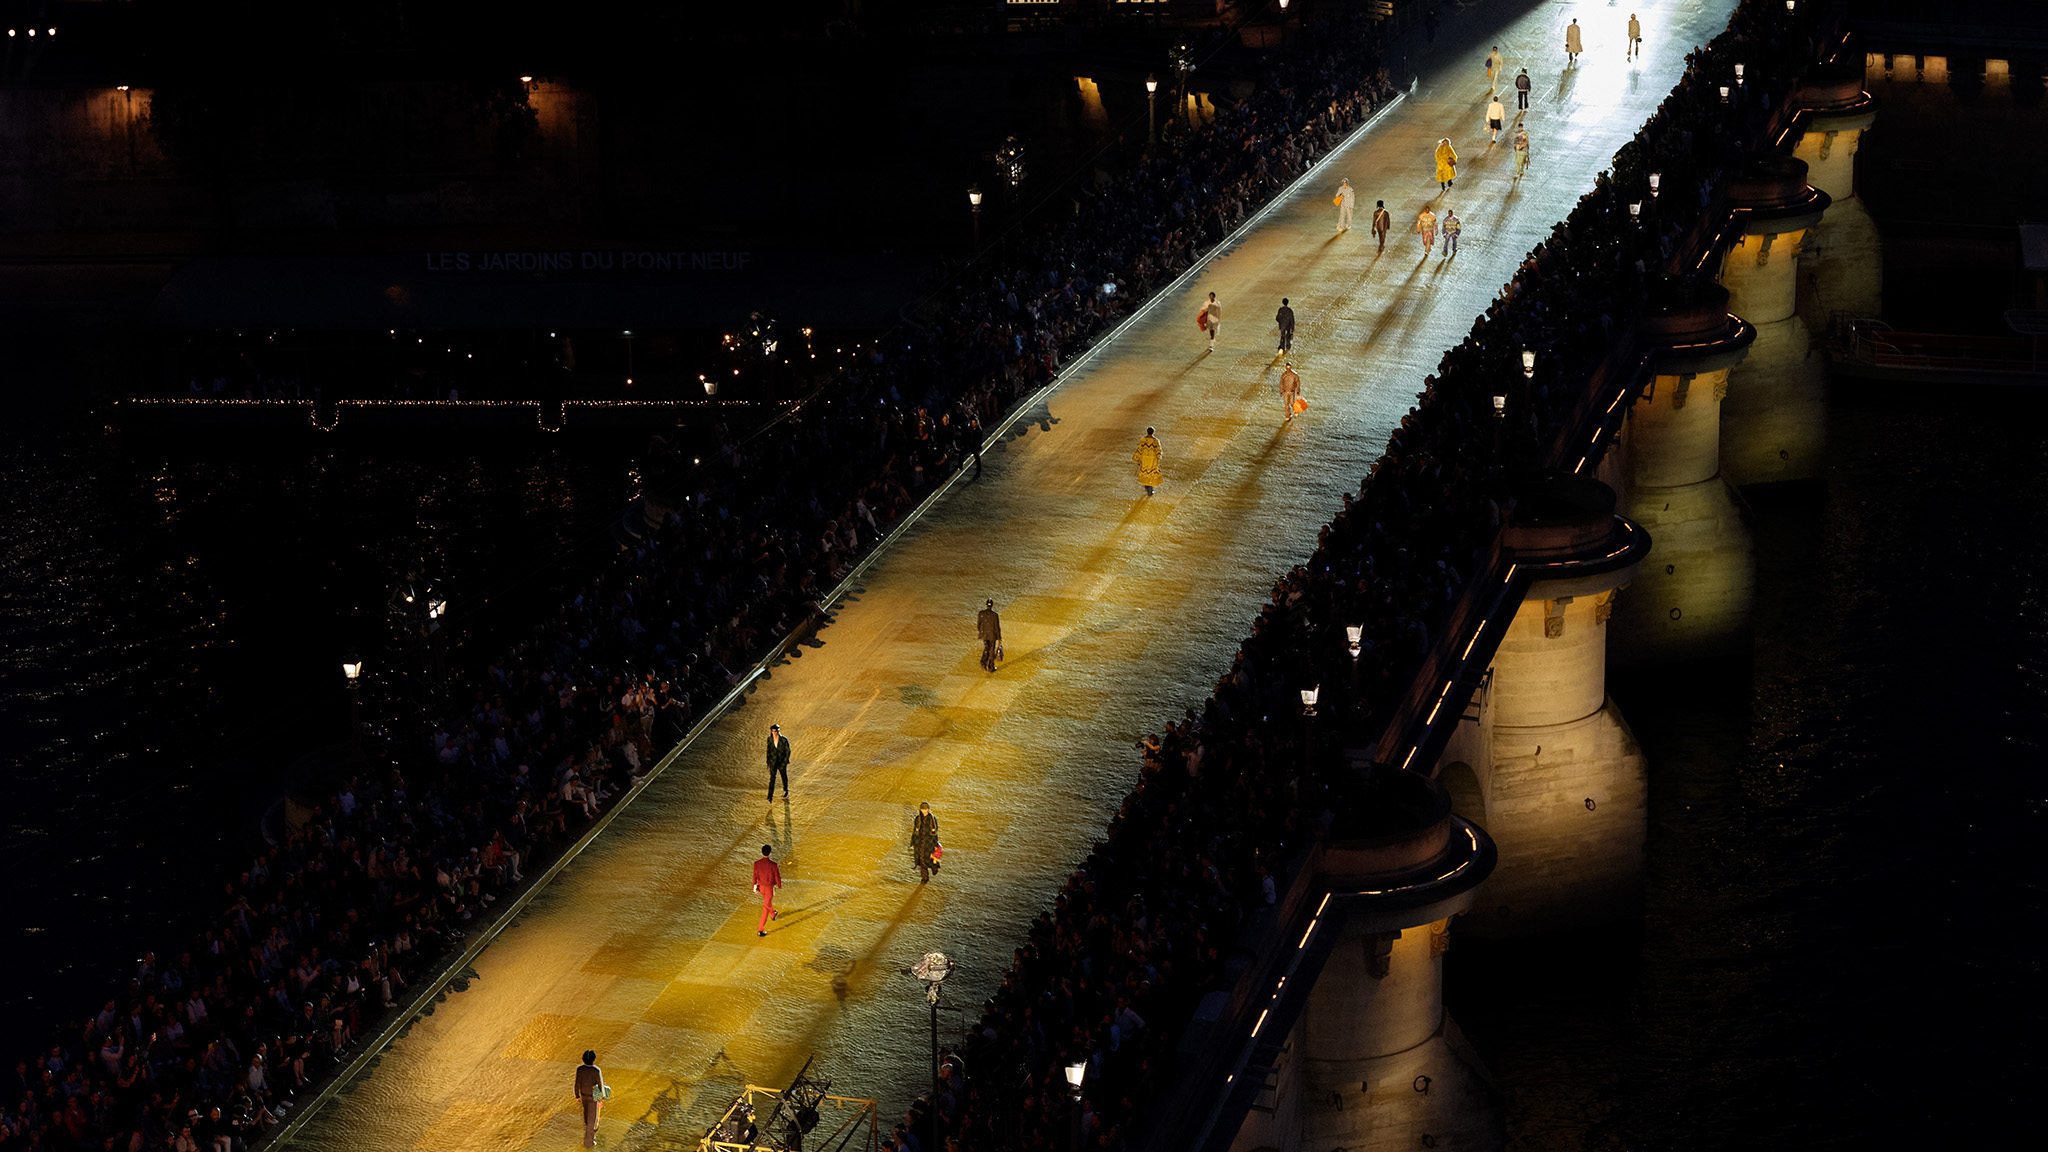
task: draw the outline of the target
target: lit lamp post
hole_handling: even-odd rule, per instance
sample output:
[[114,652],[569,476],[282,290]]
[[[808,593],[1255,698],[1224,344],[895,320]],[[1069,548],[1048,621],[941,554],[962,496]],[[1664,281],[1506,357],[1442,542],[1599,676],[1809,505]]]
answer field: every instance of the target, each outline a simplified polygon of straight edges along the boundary
[[1737,86],[1740,87],[1744,85],[1745,81],[1745,64],[1741,62],[1734,63],[1734,73]]
[[1363,625],[1345,625],[1347,646],[1352,662],[1349,690],[1349,704],[1354,719],[1364,719],[1365,707],[1359,687],[1359,671],[1362,652]]
[[352,649],[343,657],[342,669],[347,687],[350,711],[350,734],[352,740],[360,741],[359,681],[364,665],[359,656]]
[[1531,349],[1524,349],[1520,352],[1524,382],[1524,415],[1521,419],[1526,425],[1531,437],[1535,434],[1537,417],[1530,403],[1537,354]]
[[938,1143],[939,1058],[938,1039],[938,1008],[940,997],[940,987],[951,971],[953,964],[943,952],[929,950],[907,971],[910,975],[926,983],[925,997],[930,1008],[931,1074],[931,1128],[927,1147],[937,1149]]
[[1069,1089],[1073,1152],[1081,1152],[1084,1142],[1081,1105],[1083,1097],[1083,1087],[1089,1065],[1085,1059],[1065,1065],[1064,1072]]
[[1657,172],[1651,172],[1648,177],[1650,193],[1653,200],[1657,198],[1660,192],[1661,180],[1661,173]]
[[1148,125],[1147,146],[1151,145],[1157,138],[1156,121],[1156,95],[1158,87],[1158,82],[1155,74],[1148,74],[1145,83],[1148,99]]
[[1721,102],[1725,104],[1729,103],[1730,87],[1724,84],[1719,86],[1718,90]]
[[1629,204],[1629,209],[1632,222],[1639,223],[1641,215],[1642,205],[1641,201],[1634,201]]
[[1320,694],[1320,685],[1299,691],[1306,732],[1306,761],[1304,765],[1304,773],[1313,769],[1315,761],[1315,719],[1317,715],[1316,707]]
[[136,165],[136,153],[134,123],[132,108],[132,93],[129,85],[123,84],[117,86],[117,90],[122,93],[124,101],[124,119],[130,163],[130,176],[134,176]]
[[970,186],[967,193],[971,209],[973,224],[973,248],[978,251],[980,245],[979,238],[979,220],[983,195],[978,183]]

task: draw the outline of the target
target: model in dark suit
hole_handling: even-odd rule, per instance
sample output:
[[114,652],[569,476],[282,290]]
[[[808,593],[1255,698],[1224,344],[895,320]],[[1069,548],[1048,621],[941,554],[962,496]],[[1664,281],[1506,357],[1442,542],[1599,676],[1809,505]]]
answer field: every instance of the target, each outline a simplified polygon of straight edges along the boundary
[[980,663],[985,670],[992,673],[997,670],[997,660],[1002,640],[1000,618],[993,606],[993,600],[989,599],[977,616],[977,632],[983,644],[983,650]]
[[768,800],[772,802],[775,796],[776,780],[780,777],[786,801],[790,790],[787,768],[791,758],[791,744],[781,733],[779,725],[771,725],[766,746],[766,761],[769,775],[768,786]]

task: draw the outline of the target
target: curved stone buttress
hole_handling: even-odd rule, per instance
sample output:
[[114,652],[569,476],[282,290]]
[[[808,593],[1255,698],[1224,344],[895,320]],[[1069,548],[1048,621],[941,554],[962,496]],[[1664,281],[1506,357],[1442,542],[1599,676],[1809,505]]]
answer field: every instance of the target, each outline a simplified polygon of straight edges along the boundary
[[1748,650],[1754,594],[1754,547],[1749,525],[1721,469],[1721,419],[1730,371],[1741,362],[1756,337],[1755,328],[1728,312],[1728,291],[1712,284],[1660,292],[1638,330],[1651,351],[1654,376],[1633,405],[1613,452],[1622,506],[1630,519],[1648,531],[1653,543],[1631,586],[1616,599],[1610,634],[1610,658],[1616,666],[1633,667],[1710,658]]
[[1836,312],[1874,316],[1882,314],[1883,254],[1881,234],[1857,192],[1856,161],[1863,135],[1874,123],[1879,101],[1863,89],[1863,68],[1855,62],[1818,65],[1798,83],[1791,100],[1802,113],[1793,156],[1807,163],[1809,184],[1832,198],[1824,216],[1807,240],[1801,262],[1798,308],[1814,331],[1825,331]]
[[1416,773],[1399,773],[1385,782],[1405,794],[1396,806],[1420,815],[1413,825],[1392,833],[1347,839],[1335,831],[1320,859],[1336,938],[1275,1064],[1271,1106],[1251,1112],[1229,1147],[1235,1152],[1257,1149],[1346,1149],[1350,1152],[1401,1152],[1426,1146],[1494,1152],[1505,1144],[1499,1093],[1443,1006],[1444,963],[1453,917],[1468,910],[1496,858],[1487,834],[1452,814],[1450,799],[1438,784]]
[[1497,843],[1501,860],[1470,918],[1471,931],[1490,936],[1525,935],[1624,917],[1640,906],[1648,787],[1641,749],[1606,690],[1608,624],[1618,591],[1631,582],[1652,541],[1641,527],[1616,514],[1614,491],[1589,477],[1558,477],[1523,492],[1503,533],[1518,572],[1529,579],[1528,589],[1494,657],[1476,726],[1453,741],[1444,777],[1464,816],[1485,828]]
[[1807,164],[1792,157],[1771,157],[1758,160],[1726,189],[1731,207],[1738,210],[1739,234],[1723,255],[1717,280],[1730,292],[1729,310],[1754,326],[1757,334],[1746,359],[1730,373],[1721,424],[1723,466],[1733,483],[1743,486],[1820,478],[1823,474],[1826,438],[1827,382],[1825,356],[1795,308],[1801,244],[1829,205],[1829,196],[1806,183]]

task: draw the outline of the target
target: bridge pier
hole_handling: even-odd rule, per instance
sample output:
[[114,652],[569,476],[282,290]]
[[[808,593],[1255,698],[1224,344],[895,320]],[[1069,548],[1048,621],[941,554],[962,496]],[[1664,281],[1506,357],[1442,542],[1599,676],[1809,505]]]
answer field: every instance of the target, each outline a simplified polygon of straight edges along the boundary
[[1710,658],[1743,649],[1748,643],[1754,588],[1753,540],[1739,505],[1721,470],[1721,418],[1731,369],[1743,359],[1756,335],[1752,327],[1728,313],[1729,292],[1713,284],[1659,302],[1641,324],[1643,339],[1653,348],[1654,377],[1635,403],[1610,456],[1629,518],[1650,532],[1650,554],[1615,606],[1609,657],[1620,667]]
[[1791,99],[1803,113],[1793,156],[1808,163],[1808,184],[1832,198],[1822,220],[1809,236],[1801,262],[1805,270],[1799,286],[1799,307],[1814,331],[1825,331],[1836,312],[1881,316],[1884,265],[1881,233],[1857,193],[1856,160],[1863,134],[1873,125],[1879,101],[1864,90],[1861,63],[1818,65],[1800,81]]
[[1636,740],[1605,689],[1609,617],[1618,591],[1630,582],[1651,541],[1644,530],[1615,514],[1614,490],[1586,477],[1558,477],[1522,492],[1502,540],[1531,583],[1494,657],[1475,723],[1462,725],[1445,752],[1440,776],[1459,814],[1485,828],[1499,846],[1500,865],[1481,892],[1469,929],[1484,936],[1521,936],[1618,918],[1633,911],[1640,899],[1646,819],[1646,765]]
[[[1444,1007],[1443,972],[1452,918],[1470,909],[1487,867],[1486,835],[1452,816],[1450,799],[1439,786],[1420,774],[1403,773],[1388,781],[1395,791],[1413,794],[1403,806],[1426,811],[1418,829],[1365,840],[1332,840],[1321,857],[1334,936],[1305,1004],[1267,1071],[1270,1085],[1229,1146],[1231,1150],[1344,1148],[1354,1152],[1400,1152],[1428,1146],[1489,1152],[1505,1144],[1499,1093]],[[1452,861],[1476,852],[1482,862],[1473,875],[1441,894],[1428,892]],[[1381,796],[1391,806],[1401,798]]]
[[1730,293],[1729,310],[1755,326],[1757,335],[1746,359],[1730,373],[1721,424],[1723,463],[1733,482],[1743,486],[1820,478],[1824,467],[1827,391],[1826,362],[1805,321],[1795,311],[1800,246],[1829,204],[1829,196],[1807,185],[1805,162],[1788,156],[1761,159],[1726,189],[1730,206],[1741,211],[1741,231],[1725,252],[1717,279]]

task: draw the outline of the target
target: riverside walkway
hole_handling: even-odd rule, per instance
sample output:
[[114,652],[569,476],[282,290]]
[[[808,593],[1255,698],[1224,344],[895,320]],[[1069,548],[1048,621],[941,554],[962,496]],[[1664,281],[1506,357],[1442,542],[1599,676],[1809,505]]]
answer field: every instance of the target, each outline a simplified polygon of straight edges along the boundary
[[[1437,361],[1677,81],[1685,52],[1725,27],[1731,2],[1642,4],[1644,58],[1624,60],[1626,10],[1599,5],[1490,5],[1498,31],[1442,34],[1420,65],[1420,86],[1315,170],[1214,261],[1093,355],[987,463],[980,481],[960,484],[878,561],[829,629],[679,756],[474,964],[479,978],[396,1041],[374,1071],[307,1120],[294,1143],[336,1151],[576,1148],[582,1129],[569,1089],[579,1053],[593,1047],[615,1092],[599,1126],[602,1147],[687,1148],[744,1084],[782,1085],[813,1052],[836,1093],[879,1098],[886,1128],[928,1080],[928,1039],[923,987],[900,970],[931,947],[956,957],[941,1038],[957,1035],[1000,981],[1012,951],[1136,780],[1135,740],[1205,699],[1278,574],[1305,557],[1343,494],[1354,490]],[[1536,160],[1518,183],[1507,138],[1487,148],[1483,57],[1493,44],[1536,82],[1529,122]],[[1271,315],[1285,295],[1300,318],[1293,352],[1311,408],[1282,425]],[[938,812],[947,849],[944,872],[920,886],[904,843],[918,801]],[[771,843],[787,880],[769,936],[757,939],[748,868]],[[1423,254],[1412,223],[1423,204],[1455,207],[1466,228],[1456,259]],[[771,722],[792,739],[794,799],[766,804],[762,746]],[[1002,611],[1008,660],[994,676],[978,669],[973,613],[987,597]],[[1148,424],[1165,444],[1165,487],[1145,497],[1130,455]],[[1456,189],[1439,198],[1429,152],[1446,135],[1464,158]],[[1348,175],[1360,199],[1352,232],[1337,236],[1331,195]],[[1373,200],[1385,198],[1396,223],[1384,256],[1367,230]],[[1211,290],[1224,310],[1213,354],[1193,319]],[[1578,17],[1588,52],[1564,73],[1563,26]]]

